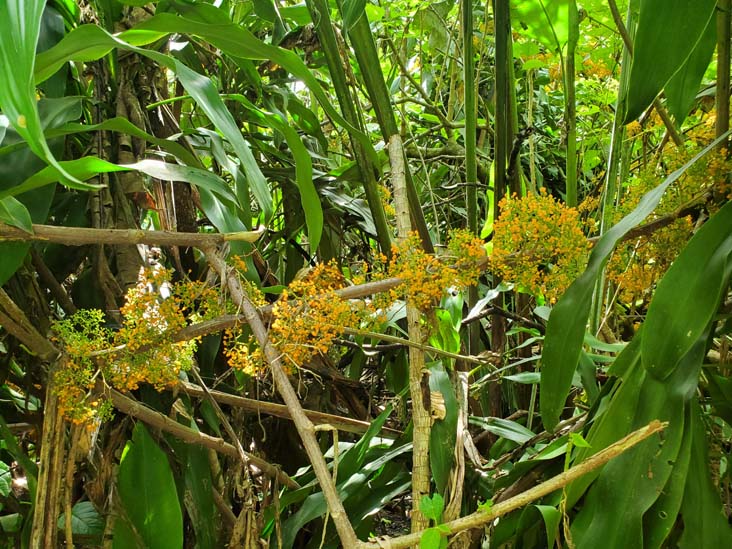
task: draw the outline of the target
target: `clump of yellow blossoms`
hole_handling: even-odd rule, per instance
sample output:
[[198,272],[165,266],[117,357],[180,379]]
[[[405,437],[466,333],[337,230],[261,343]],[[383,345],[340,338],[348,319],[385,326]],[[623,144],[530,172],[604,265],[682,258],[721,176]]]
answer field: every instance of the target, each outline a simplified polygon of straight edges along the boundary
[[[650,296],[656,284],[691,237],[695,226],[691,217],[687,216],[676,219],[668,225],[636,239],[623,242],[618,246],[608,262],[607,277],[618,286],[620,299],[627,303],[632,303]],[[713,152],[687,170],[664,194],[657,208],[643,223],[647,223],[673,213],[697,200],[700,204],[705,202],[704,194],[710,192],[714,198],[709,209],[714,212],[714,201],[727,199],[732,191],[729,178],[732,171],[732,161],[727,158],[727,151],[722,149]],[[672,149],[664,153],[664,170],[648,168],[630,181],[615,214],[614,223],[635,208],[644,195],[662,182],[666,175],[681,167],[696,151],[696,146],[692,143],[687,150]],[[701,144],[706,144],[714,138],[714,125],[706,122],[690,135]]]
[[529,194],[523,198],[504,197],[500,203],[501,215],[494,225],[493,252],[491,259],[491,269],[506,281],[514,283],[520,290],[537,295],[542,295],[553,303],[585,268],[590,246],[582,230],[583,225],[578,211],[558,201],[541,189],[539,194]]
[[[373,299],[364,301],[349,301],[338,296],[337,291],[346,286],[347,280],[334,264],[320,264],[309,271],[307,275],[294,281],[283,291],[272,312],[273,319],[269,334],[270,340],[281,354],[283,364],[291,370],[308,362],[316,353],[327,354],[331,348],[335,339],[342,335],[344,327],[372,324],[380,320],[379,309],[384,309],[393,301],[404,297],[420,309],[428,309],[437,303],[448,288],[475,284],[486,259],[483,242],[466,231],[454,231],[451,236],[447,251],[441,258],[424,252],[416,235],[411,235],[392,249],[392,258],[388,265],[385,258],[370,272],[372,280],[394,277],[403,279],[403,283],[393,290]],[[263,372],[264,362],[260,348],[248,337],[236,336],[230,331],[225,334],[225,354],[231,367],[253,376]]]
[[[55,323],[56,340],[64,344],[67,360],[55,373],[55,383],[61,411],[66,418],[76,423],[86,423],[107,413],[110,409],[108,403],[103,403],[91,390],[100,375],[114,388],[124,391],[136,390],[141,383],[148,383],[161,390],[177,383],[180,372],[192,366],[195,340],[180,342],[170,341],[170,335],[184,328],[190,319],[205,320],[219,314],[218,293],[201,282],[170,283],[170,273],[163,269],[147,269],[142,271],[137,286],[128,291],[126,302],[120,311],[123,319],[121,329],[115,332],[104,327],[104,313],[97,310],[82,310],[69,318]],[[101,350],[112,350],[94,360],[92,356]]]
[[54,339],[63,343],[66,349],[66,356],[54,373],[54,386],[58,399],[58,408],[66,419],[77,424],[89,424],[96,419],[103,419],[111,414],[111,404],[101,400],[91,392],[97,376],[97,367],[90,355],[109,346],[112,339],[111,331],[104,326],[105,320],[103,312],[95,309],[81,310],[70,318],[55,323],[54,330],[56,334]]
[[468,231],[456,230],[451,232],[446,254],[440,257],[424,252],[418,236],[413,233],[397,245],[393,246],[392,257],[388,270],[389,276],[403,279],[404,283],[391,293],[391,299],[405,296],[409,302],[419,309],[426,310],[438,303],[448,289],[452,287],[464,287],[476,284],[479,274],[486,261],[486,254],[483,241],[477,238]]
[[[335,338],[341,335],[343,327],[357,325],[364,316],[365,309],[337,296],[336,291],[346,285],[346,280],[334,264],[319,264],[308,272],[305,276],[292,282],[288,288],[283,291],[272,312],[273,318],[269,334],[270,340],[282,355],[283,365],[291,370],[309,361],[315,354],[328,352]],[[237,339],[230,332],[226,334],[227,343],[225,353],[231,367],[241,370],[251,375],[256,375],[262,372],[264,365],[261,349],[252,343],[251,338],[243,340]]]

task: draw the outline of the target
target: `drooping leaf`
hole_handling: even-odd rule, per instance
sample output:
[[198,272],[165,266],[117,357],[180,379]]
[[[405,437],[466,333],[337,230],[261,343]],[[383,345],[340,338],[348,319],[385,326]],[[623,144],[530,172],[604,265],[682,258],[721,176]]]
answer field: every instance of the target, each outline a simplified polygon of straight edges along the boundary
[[232,22],[225,12],[209,4],[198,3],[185,6],[183,17],[167,13],[160,13],[142,22],[134,28],[119,34],[119,41],[111,41],[93,25],[82,26],[67,35],[62,42],[50,50],[39,55],[36,64],[36,77],[39,82],[47,78],[69,59],[84,61],[99,59],[115,47],[125,47],[125,42],[134,46],[149,44],[170,33],[182,33],[198,36],[235,58],[258,60],[269,60],[280,65],[308,86],[328,116],[351,132],[376,161],[375,151],[367,135],[347,123],[334,106],[330,97],[324,92],[320,83],[297,54],[291,51],[264,43],[245,28]]
[[0,108],[18,133],[24,138],[35,154],[58,170],[64,183],[78,183],[72,176],[64,172],[51,151],[45,138],[38,110],[34,78],[34,66],[42,16],[46,2],[42,0],[7,0],[0,3]]
[[518,532],[532,526],[539,517],[543,521],[546,534],[546,546],[552,549],[556,540],[561,517],[561,513],[556,507],[549,505],[530,505],[521,514],[517,528]]
[[[148,549],[175,549],[183,546],[183,519],[173,474],[165,454],[154,441],[142,423],[137,423],[133,431],[132,440],[127,443],[120,462],[118,477],[118,490],[124,514],[132,528],[142,539]],[[127,549],[117,542],[117,535],[113,544],[120,549]],[[118,519],[116,529],[125,520]]]
[[643,111],[648,107],[675,73],[682,67],[702,36],[710,19],[714,15],[716,0],[679,1],[670,6],[668,0],[641,0],[639,20],[634,42],[634,55],[632,61],[629,84],[626,96],[626,110],[623,123],[627,123],[638,118]]
[[586,270],[573,282],[553,309],[548,322],[542,356],[542,373],[540,397],[540,411],[545,428],[552,429],[557,425],[579,358],[590,310],[592,294],[596,282],[610,254],[619,240],[633,228],[638,225],[656,208],[665,190],[695,163],[715,147],[731,133],[727,132],[722,136],[715,140],[696,155],[688,162],[668,176],[661,184],[644,195],[635,209],[607,231],[595,245],[591,253]]
[[321,238],[323,226],[323,212],[319,197],[313,181],[313,173],[311,157],[298,134],[290,125],[287,120],[275,114],[268,113],[258,108],[244,96],[239,94],[227,96],[243,104],[251,114],[260,120],[263,126],[272,128],[280,132],[284,137],[289,147],[295,161],[295,173],[302,206],[306,221],[311,250],[317,249]]
[[496,435],[520,444],[525,443],[537,435],[522,425],[513,421],[505,419],[492,417],[485,418],[471,417],[470,422]]
[[[38,56],[39,71],[37,77],[41,80],[57,67],[59,63],[71,58],[79,60],[92,60],[102,56],[115,48],[126,49],[147,57],[174,72],[185,89],[191,95],[207,116],[229,141],[234,149],[249,180],[252,191],[267,219],[272,215],[272,198],[266,181],[249,147],[231,114],[225,106],[211,80],[203,75],[197,73],[173,57],[154,51],[136,47],[134,43],[148,43],[167,34],[163,31],[133,29],[116,37],[97,26],[83,26],[68,34],[57,46]],[[180,22],[180,18],[172,16],[174,21]],[[130,43],[124,41],[121,37],[131,39]]]
[[717,309],[722,293],[727,286],[732,268],[732,263],[729,259],[732,252],[732,202],[729,202],[701,227],[684,248],[659,283],[650,304],[645,324],[645,332],[642,342],[642,362],[648,372],[659,379],[665,379],[672,373],[681,359],[706,329]]

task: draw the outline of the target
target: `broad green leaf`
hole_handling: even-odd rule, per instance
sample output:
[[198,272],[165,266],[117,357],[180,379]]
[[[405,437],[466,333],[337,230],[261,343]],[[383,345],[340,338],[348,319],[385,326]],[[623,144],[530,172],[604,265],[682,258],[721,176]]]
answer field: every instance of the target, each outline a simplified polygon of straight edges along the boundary
[[38,109],[34,79],[34,67],[36,56],[36,51],[43,11],[46,3],[44,0],[4,0],[0,5],[0,108],[18,133],[24,138],[35,154],[58,170],[64,183],[71,184],[78,183],[72,176],[64,172],[51,151],[45,138]]
[[[132,440],[127,443],[120,462],[118,477],[118,491],[124,514],[149,549],[174,549],[183,547],[183,521],[180,504],[172,471],[165,453],[159,448],[142,423],[137,423],[133,431]],[[115,536],[115,548],[127,549],[118,544]]]
[[189,166],[178,165],[150,159],[146,159],[132,164],[122,165],[123,168],[136,170],[158,179],[172,181],[181,181],[191,183],[200,189],[204,188],[235,204],[237,199],[233,192],[223,179],[211,172],[206,170]]
[[460,342],[459,325],[457,330],[449,312],[443,309],[436,309],[434,312],[437,330],[430,336],[429,343],[439,349],[454,353],[460,352]]
[[627,106],[623,122],[627,123],[638,118],[641,114],[653,101],[667,83],[684,64],[702,36],[715,11],[717,0],[677,0],[671,3],[667,0],[641,0],[638,26],[635,34],[634,47],[628,90],[625,98]]
[[521,33],[535,39],[551,50],[555,52],[563,48],[567,44],[569,33],[568,6],[568,0],[515,0],[511,2],[514,21],[521,24],[516,30]]
[[[585,496],[583,504],[572,525],[572,534],[578,546],[618,548],[643,546],[643,517],[656,503],[669,480],[683,446],[687,409],[695,393],[706,341],[703,336],[684,358],[684,363],[667,381],[659,381],[648,375],[637,360],[633,369],[638,373],[634,376],[629,375],[623,381],[610,406],[614,411],[607,410],[598,429],[590,431],[587,438],[592,447],[579,452],[577,460],[606,446],[610,435],[620,437],[653,420],[669,422],[663,435],[650,438],[610,461],[601,471]],[[574,501],[577,493],[568,494],[568,504]],[[633,403],[628,410],[621,410],[620,405],[628,406],[632,396]],[[613,425],[614,421],[625,424],[620,429]],[[634,479],[632,483],[623,482],[630,478]],[[616,528],[619,523],[624,525],[622,529]],[[644,328],[641,338],[648,333]]]
[[571,442],[573,446],[580,448],[591,448],[591,446],[580,433],[570,433],[569,436]]
[[430,390],[441,393],[444,400],[446,414],[443,420],[435,421],[431,430],[429,444],[430,467],[438,492],[442,492],[446,489],[454,462],[457,424],[459,410],[454,388],[449,376],[442,362],[437,362],[429,366],[430,376],[429,380]]
[[[98,124],[83,124],[69,123],[54,129],[50,129],[46,131],[46,136],[50,139],[54,137],[64,136],[87,132],[108,131],[113,131],[126,134],[143,139],[153,144],[176,157],[188,165],[196,167],[201,167],[197,158],[182,145],[169,139],[164,139],[156,137],[142,130],[124,118],[119,117],[108,119]],[[10,147],[0,148],[0,155],[4,154]]]
[[313,173],[311,157],[297,132],[292,128],[287,120],[275,114],[265,112],[257,107],[243,95],[238,94],[226,96],[243,104],[252,115],[259,119],[261,125],[275,129],[283,135],[295,160],[295,167],[296,179],[308,230],[309,244],[312,250],[316,250],[321,238],[323,226],[323,212],[319,196],[313,182]]
[[425,529],[423,532],[420,540],[419,549],[440,549],[443,537],[439,529],[434,527]]
[[0,222],[19,228],[29,233],[32,233],[32,221],[29,213],[25,206],[14,197],[9,196],[0,199]]
[[[105,524],[105,520],[97,511],[91,502],[87,501],[83,501],[74,505],[72,509],[72,531],[74,535],[89,536],[97,536],[101,537],[104,532]],[[61,531],[65,529],[65,515],[63,512],[58,519],[58,527]]]
[[732,529],[729,524],[717,489],[711,480],[706,430],[699,405],[695,402],[692,408],[692,435],[691,456],[681,512],[683,520],[684,530],[678,545],[681,549],[714,549],[732,546]]
[[674,117],[677,125],[681,126],[697,96],[705,72],[709,66],[716,44],[716,17],[712,15],[700,39],[683,65],[674,75],[665,86],[665,94],[669,111]]
[[12,479],[10,467],[4,462],[0,461],[0,497],[7,497],[11,491]]
[[682,445],[667,483],[655,504],[645,513],[643,519],[644,547],[650,549],[661,548],[677,521],[684,494],[686,481],[689,470],[692,441],[691,407],[687,407],[687,415],[685,421]]
[[0,532],[9,533],[15,533],[20,532],[21,528],[23,524],[23,514],[19,513],[14,513],[12,514],[0,516]]
[[546,535],[546,546],[552,549],[557,536],[559,524],[562,516],[558,509],[550,505],[529,505],[521,514],[517,528],[517,531],[527,530],[536,523],[537,519],[541,518],[544,524]]
[[[213,497],[213,489],[207,449],[199,446],[188,445],[186,454],[187,458],[184,475],[185,493],[184,501],[196,536],[196,546],[200,549],[215,549],[217,536],[216,509]],[[197,429],[196,422],[191,420],[191,428]]]
[[[72,186],[81,190],[92,190],[100,188],[100,185],[88,184],[81,182],[98,174],[126,170],[126,168],[92,156],[60,162],[65,172],[74,174],[79,183]],[[34,174],[18,185],[0,193],[0,198],[15,196],[32,191],[59,181],[61,177],[59,170],[54,166],[48,166]]]
[[718,307],[722,293],[727,286],[732,268],[732,202],[729,202],[702,226],[680,253],[658,285],[650,305],[645,323],[645,331],[642,343],[642,362],[647,371],[659,379],[665,379],[672,373],[681,359],[706,329]]
[[667,188],[686,172],[686,170],[714,148],[732,132],[728,131],[697,154],[688,162],[668,176],[661,184],[644,195],[635,209],[603,235],[592,250],[586,270],[573,282],[553,309],[548,322],[542,356],[542,374],[540,396],[540,411],[545,428],[551,430],[556,426],[566,399],[579,358],[590,310],[593,289],[610,254],[619,240],[633,228],[641,223],[656,207]]
[[436,523],[441,522],[444,509],[444,499],[441,494],[436,493],[431,496],[423,496],[419,506],[420,509],[425,516]]
[[518,372],[520,373],[509,375],[503,376],[502,379],[506,379],[517,383],[526,384],[538,384],[541,380],[541,376],[540,372]]

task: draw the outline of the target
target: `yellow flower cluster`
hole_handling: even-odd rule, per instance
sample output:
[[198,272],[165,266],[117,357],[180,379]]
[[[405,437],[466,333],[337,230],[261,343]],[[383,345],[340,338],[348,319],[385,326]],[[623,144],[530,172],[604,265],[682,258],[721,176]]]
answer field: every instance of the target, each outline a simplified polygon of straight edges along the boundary
[[[176,383],[180,372],[191,368],[196,341],[170,342],[170,335],[185,327],[190,319],[209,319],[221,313],[217,291],[201,282],[184,282],[171,285],[169,272],[160,268],[141,271],[137,286],[128,291],[126,302],[120,311],[123,317],[122,326],[116,333],[104,327],[104,313],[97,310],[83,310],[54,325],[55,339],[63,344],[68,360],[55,371],[56,388],[61,411],[66,418],[77,423],[87,423],[93,419],[98,419],[110,410],[109,403],[100,401],[91,391],[99,374],[113,387],[123,391],[136,390],[141,383],[148,383],[161,390]],[[95,360],[91,358],[93,352],[120,348]]]
[[[363,309],[359,310],[348,301],[338,297],[335,291],[345,286],[346,280],[334,264],[320,264],[313,268],[303,277],[292,282],[289,287],[282,292],[280,298],[273,308],[273,320],[269,334],[270,340],[283,357],[283,365],[291,370],[307,362],[317,353],[327,353],[336,337],[342,334],[343,327],[356,325],[364,315]],[[230,331],[226,336],[225,354],[231,367],[245,372],[250,375],[257,375],[263,371],[264,365],[261,349],[252,342],[251,338],[238,338]]]
[[582,230],[582,222],[577,210],[557,201],[542,188],[539,194],[530,194],[524,197],[504,197],[500,203],[501,215],[494,225],[493,252],[491,259],[491,269],[506,281],[514,283],[520,291],[541,295],[553,303],[582,271],[586,264],[590,245]]
[[97,374],[97,368],[90,356],[92,352],[101,350],[108,347],[112,339],[110,330],[104,327],[105,318],[103,311],[93,309],[89,310],[81,310],[70,318],[55,323],[53,341],[62,343],[65,347],[66,354],[54,373],[54,386],[58,400],[59,412],[68,420],[76,424],[89,424],[96,419],[102,419],[112,413],[110,403],[100,401],[91,393]]
[[425,253],[418,236],[414,233],[392,248],[392,258],[388,271],[390,276],[403,279],[405,283],[391,292],[391,299],[405,297],[413,306],[426,311],[440,301],[446,291],[452,287],[462,288],[476,284],[479,275],[486,262],[486,254],[483,241],[466,231],[457,230],[451,232],[446,257],[440,257]]
[[[691,218],[683,217],[647,236],[621,243],[610,258],[607,269],[608,278],[618,286],[620,299],[627,303],[632,303],[650,296],[655,286],[692,235],[693,223]],[[728,159],[726,150],[722,149],[711,153],[702,161],[695,164],[676,182],[667,190],[657,208],[645,222],[649,222],[676,211],[701,196],[704,192],[711,191],[717,198],[726,198],[732,190],[730,175],[732,171],[732,161]],[[637,206],[642,196],[661,183],[666,175],[679,168],[696,152],[697,146],[692,143],[689,150],[670,149],[664,154],[665,168],[663,172],[652,169],[646,170],[630,181],[619,207],[616,211],[614,222],[618,221]],[[702,124],[690,135],[702,145],[713,139],[714,125]]]
[[593,60],[591,56],[587,56],[582,63],[581,71],[586,78],[595,78],[599,80],[604,80],[613,75],[612,71],[607,66],[603,60]]

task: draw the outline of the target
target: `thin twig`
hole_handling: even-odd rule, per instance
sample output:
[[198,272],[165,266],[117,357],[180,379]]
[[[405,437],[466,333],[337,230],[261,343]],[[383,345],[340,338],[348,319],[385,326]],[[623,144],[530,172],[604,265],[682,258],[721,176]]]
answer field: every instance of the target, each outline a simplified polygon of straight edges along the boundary
[[[133,399],[113,389],[106,388],[100,381],[96,387],[109,397],[114,407],[121,412],[145,422],[151,426],[170,433],[185,442],[210,448],[222,454],[227,455],[236,459],[240,459],[239,451],[232,445],[221,439],[199,432],[187,427]],[[278,468],[266,461],[254,455],[245,452],[246,458],[250,464],[262,470],[265,474],[277,478],[279,482],[295,490],[301,486]]]
[[[292,419],[292,414],[286,405],[262,401],[225,393],[209,389],[209,393],[214,400],[222,404],[233,406],[249,411],[287,419]],[[319,424],[329,424],[342,431],[360,434],[364,433],[370,426],[370,422],[362,421],[327,413],[305,409],[304,413],[312,421]],[[191,383],[181,382],[179,386],[190,395],[199,397],[205,395],[202,388]],[[401,435],[400,431],[384,427],[381,431],[382,436],[389,438],[395,438]]]

